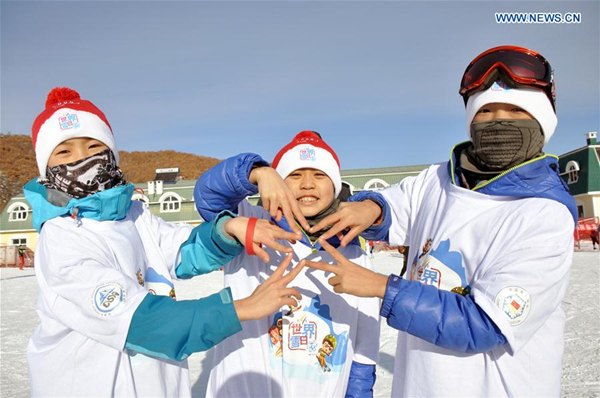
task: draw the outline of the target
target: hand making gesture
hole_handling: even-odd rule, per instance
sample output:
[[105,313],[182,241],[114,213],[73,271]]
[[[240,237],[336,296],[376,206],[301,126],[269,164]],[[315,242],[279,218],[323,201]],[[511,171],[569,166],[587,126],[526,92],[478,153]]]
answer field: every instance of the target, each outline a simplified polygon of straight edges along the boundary
[[297,234],[296,239],[301,239],[302,234],[296,224],[295,219],[307,231],[310,227],[302,213],[293,194],[285,182],[277,172],[272,167],[260,167],[253,170],[249,176],[249,181],[258,186],[263,208],[277,221],[281,220],[282,216],[285,217],[291,229]]
[[250,296],[244,299],[234,301],[234,306],[239,318],[240,322],[248,320],[256,320],[261,319],[275,312],[285,305],[292,306],[297,305],[297,301],[301,300],[302,296],[296,288],[288,288],[287,285],[292,282],[305,265],[303,260],[293,268],[287,275],[283,276],[293,257],[293,254],[288,254],[276,271],[262,284],[258,286]]
[[388,277],[360,266],[350,261],[324,239],[320,237],[319,242],[326,251],[330,253],[337,262],[337,264],[331,264],[323,262],[318,262],[306,261],[305,265],[311,268],[333,273],[335,275],[328,280],[329,284],[333,286],[333,290],[337,293],[346,293],[361,297],[376,297],[383,298],[386,290]]
[[262,244],[274,250],[285,253],[292,253],[292,248],[277,242],[277,239],[286,240],[294,244],[298,238],[294,233],[288,232],[279,227],[268,220],[243,217],[236,217],[227,221],[224,225],[225,232],[234,237],[245,246],[248,254],[253,255],[257,255],[263,262],[268,263],[270,259],[269,254],[262,248]]
[[[330,215],[308,230],[312,233],[319,231],[327,226],[331,225],[331,228],[322,235],[322,239],[326,240],[333,236],[338,235],[340,239],[343,248],[362,232],[374,224],[381,216],[381,209],[379,205],[370,200],[359,202],[345,202],[340,204],[338,209],[335,213]],[[347,229],[348,231],[344,234]]]

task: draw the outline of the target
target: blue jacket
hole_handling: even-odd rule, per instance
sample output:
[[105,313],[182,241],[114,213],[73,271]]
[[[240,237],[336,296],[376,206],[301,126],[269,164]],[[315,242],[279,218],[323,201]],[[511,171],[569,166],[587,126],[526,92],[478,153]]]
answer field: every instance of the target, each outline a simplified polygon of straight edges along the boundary
[[[200,300],[174,301],[170,297],[147,294],[134,313],[127,336],[125,348],[156,357],[177,360],[183,360],[192,353],[208,349],[229,336],[241,330],[241,325],[237,316],[229,289],[225,289],[220,292]],[[88,218],[99,221],[114,221],[124,219],[131,208],[133,189],[133,184],[112,188],[81,199],[71,199],[63,206],[54,205],[48,199],[48,190],[33,179],[24,188],[24,193],[33,210],[33,224],[40,233],[45,222],[56,217]],[[211,271],[230,261],[239,254],[242,248],[240,244],[222,234],[221,224],[234,215],[228,212],[224,212],[216,216],[213,223],[204,223],[192,230],[188,239],[180,247],[181,262],[176,267],[177,276],[184,279]]]
[[[506,340],[498,328],[487,315],[474,301],[471,295],[461,295],[422,284],[417,281],[406,280],[397,275],[390,275],[380,315],[387,319],[389,325],[442,347],[460,352],[471,353],[486,352],[505,344]],[[520,198],[544,198],[554,200],[565,205],[577,222],[576,205],[558,171],[557,158],[551,155],[545,155],[524,163],[501,174],[475,190],[488,195],[509,196]],[[383,208],[383,222],[366,230],[363,234],[365,238],[373,240],[389,240],[390,210],[380,194],[377,202]],[[453,184],[458,185],[457,174],[461,172],[457,160],[460,153],[471,143],[467,142],[458,145],[452,150],[448,168]],[[354,200],[363,200],[361,193],[350,198]]]
[[[487,183],[473,189],[483,194],[501,196],[507,196],[519,198],[542,198],[554,200],[566,206],[573,218],[576,225],[578,220],[577,207],[567,185],[559,175],[558,157],[547,154],[514,167],[492,179]],[[451,175],[454,185],[460,185],[456,178],[456,173],[460,172],[457,160],[463,150],[470,145],[470,142],[465,142],[454,147],[451,153],[451,158],[448,164],[448,171]]]
[[[270,165],[258,155],[250,153],[244,153],[225,160],[203,174],[198,180],[195,187],[194,196],[197,209],[202,218],[208,221],[213,220],[216,215],[223,210],[236,211],[239,203],[247,197],[258,193],[258,187],[249,181],[249,175],[253,168]],[[353,361],[351,368],[350,376],[346,394],[349,397],[365,397],[372,396],[372,391],[375,380],[375,366],[362,364]],[[323,249],[319,243],[312,243],[305,234],[300,242],[317,250]],[[284,230],[291,231],[286,219],[282,218],[279,222],[273,221]],[[332,245],[339,246],[340,242],[337,237],[332,237],[327,241]],[[367,199],[379,200],[379,196],[369,193],[362,196]],[[351,244],[358,244],[357,238]]]

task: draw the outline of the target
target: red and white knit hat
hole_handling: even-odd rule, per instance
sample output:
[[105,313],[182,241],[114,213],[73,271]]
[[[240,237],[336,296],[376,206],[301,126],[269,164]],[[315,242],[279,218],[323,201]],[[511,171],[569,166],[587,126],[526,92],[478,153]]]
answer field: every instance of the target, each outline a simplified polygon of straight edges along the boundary
[[302,131],[295,136],[292,141],[280,150],[275,157],[272,166],[280,175],[284,179],[295,170],[303,168],[311,168],[319,170],[325,173],[332,180],[334,187],[334,198],[339,195],[342,186],[341,182],[340,165],[339,159],[333,149],[326,144],[315,131]]
[[41,176],[45,176],[49,158],[56,147],[66,140],[73,138],[87,137],[101,141],[111,149],[118,164],[119,160],[117,147],[110,125],[103,112],[89,101],[81,99],[79,93],[67,87],[60,88],[58,87],[51,90],[47,98],[44,111],[37,116],[32,127],[32,139],[39,171]]

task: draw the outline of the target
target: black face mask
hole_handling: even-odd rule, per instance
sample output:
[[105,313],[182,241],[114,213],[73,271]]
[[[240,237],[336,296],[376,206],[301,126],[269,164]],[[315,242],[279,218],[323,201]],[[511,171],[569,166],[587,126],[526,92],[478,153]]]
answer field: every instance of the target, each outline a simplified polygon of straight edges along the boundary
[[110,149],[106,150],[72,163],[51,167],[47,167],[45,179],[40,179],[39,182],[46,187],[52,189],[62,192],[71,197],[79,199],[89,196],[100,191],[127,184],[124,178],[123,172],[117,167],[114,155]]
[[464,153],[463,159],[461,159],[461,167],[474,172],[495,172],[500,173],[543,154],[542,150],[544,143],[544,138],[540,124],[534,119],[515,120],[511,119],[485,122],[471,123],[471,129],[472,145]]

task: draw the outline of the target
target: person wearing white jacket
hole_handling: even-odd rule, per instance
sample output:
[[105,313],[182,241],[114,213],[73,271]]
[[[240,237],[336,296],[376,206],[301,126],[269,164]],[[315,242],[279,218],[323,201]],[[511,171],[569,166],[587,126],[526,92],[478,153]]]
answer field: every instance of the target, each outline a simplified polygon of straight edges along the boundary
[[[560,396],[565,317],[561,303],[568,285],[573,252],[573,232],[577,218],[576,205],[559,173],[557,157],[543,153],[543,147],[553,135],[556,126],[554,78],[550,65],[539,53],[522,47],[502,46],[486,51],[474,59],[464,73],[460,92],[466,104],[466,123],[471,140],[453,147],[449,162],[432,165],[417,176],[403,179],[400,183],[380,192],[383,200],[376,204],[366,200],[325,219],[315,229],[334,224],[322,238],[350,227],[357,233],[369,226],[363,233],[367,239],[378,239],[410,247],[408,270],[404,275],[386,276],[367,271],[347,260],[331,246],[323,245],[338,260],[338,266],[321,263],[308,264],[318,270],[333,272],[331,280],[339,292],[384,299],[380,314],[392,327],[399,330],[392,396]],[[382,219],[378,225],[370,226],[378,218]],[[351,200],[361,201],[360,193]]]
[[219,214],[212,223],[204,223],[197,227],[167,223],[150,213],[146,205],[131,200],[134,186],[126,182],[118,164],[118,153],[111,128],[104,114],[90,102],[80,98],[78,93],[68,88],[55,88],[49,94],[45,109],[34,122],[32,133],[40,175],[25,186],[25,195],[33,210],[33,225],[40,233],[36,254],[35,270],[40,289],[37,311],[41,322],[32,335],[27,351],[30,374],[30,391],[32,396],[191,396],[191,390],[186,357],[195,352],[206,350],[240,330],[242,321],[262,318],[285,304],[292,304],[302,296],[295,289],[286,287],[302,267],[282,276],[291,257],[286,259],[272,277],[248,295],[233,299],[229,288],[199,300],[177,301],[173,281],[177,278],[189,278],[215,269],[235,257],[242,247],[234,238],[244,236],[249,221],[226,212]]
[[[375,298],[359,298],[348,295],[338,295],[327,281],[327,274],[320,271],[300,272],[295,281],[295,286],[303,295],[303,299],[265,319],[243,323],[243,332],[224,340],[214,351],[213,365],[208,384],[207,396],[212,397],[307,397],[372,396],[379,345],[379,300]],[[222,210],[238,211],[240,215],[258,219],[259,223],[273,223],[290,232],[302,230],[293,242],[281,240],[279,250],[261,248],[253,237],[247,237],[246,251],[225,266],[225,285],[231,289],[234,298],[245,296],[273,272],[283,259],[282,251],[291,248],[294,255],[293,264],[305,259],[332,262],[332,258],[317,241],[319,234],[310,234],[307,229],[341,206],[337,198],[342,188],[339,161],[335,153],[315,131],[303,131],[277,153],[271,167],[257,154],[242,154],[229,158],[205,173],[198,181],[195,192],[195,203],[203,219],[211,220]],[[362,267],[372,270],[372,266],[357,239],[340,251]],[[259,192],[263,207],[251,205],[245,198]],[[328,240],[337,247],[339,240],[334,237]]]

